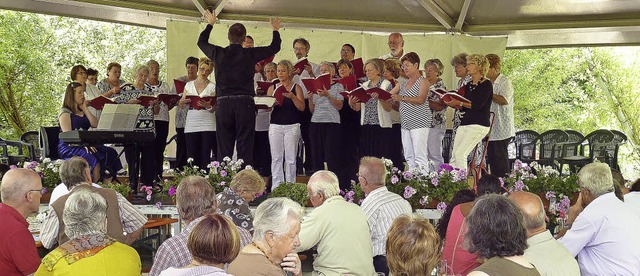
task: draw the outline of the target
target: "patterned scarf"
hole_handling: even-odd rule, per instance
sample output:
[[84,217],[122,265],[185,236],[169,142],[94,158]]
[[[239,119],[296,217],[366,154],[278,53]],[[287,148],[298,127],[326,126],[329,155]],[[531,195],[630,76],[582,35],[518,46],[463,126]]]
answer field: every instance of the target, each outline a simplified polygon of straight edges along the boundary
[[60,259],[64,258],[66,262],[70,265],[84,258],[93,256],[105,248],[116,242],[117,241],[103,233],[99,233],[101,234],[87,235],[77,237],[68,241],[49,253],[42,261],[42,265],[49,271],[51,272]]

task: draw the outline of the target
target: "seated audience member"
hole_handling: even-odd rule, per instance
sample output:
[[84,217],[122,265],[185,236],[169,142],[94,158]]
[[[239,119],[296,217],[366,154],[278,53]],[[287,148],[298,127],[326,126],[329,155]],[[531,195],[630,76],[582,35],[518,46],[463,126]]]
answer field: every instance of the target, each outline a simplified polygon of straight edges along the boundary
[[218,213],[223,214],[232,219],[236,225],[252,233],[254,229],[248,203],[254,200],[258,195],[263,193],[265,189],[265,183],[263,178],[253,169],[244,169],[236,174],[231,182],[230,187],[225,188],[223,192],[219,196],[219,204],[217,210]]
[[504,196],[495,194],[488,194],[479,197],[466,219],[468,228],[465,238],[465,243],[468,250],[477,254],[480,258],[484,259],[484,263],[467,275],[473,276],[482,275],[540,275],[536,269],[523,255],[527,245],[527,233],[524,227],[523,217],[517,206]]
[[[97,126],[98,122],[97,118],[90,112],[88,112],[88,101],[85,99],[84,88],[82,84],[75,82],[71,82],[67,87],[64,96],[63,104],[58,117],[59,126],[62,132],[66,132],[74,130],[89,130],[89,128]],[[63,159],[68,159],[74,156],[80,156],[87,160],[91,167],[91,171],[92,181],[97,182],[101,176],[101,168],[108,168],[114,172],[121,170],[122,166],[117,157],[117,153],[114,149],[102,145],[89,147],[74,146],[60,140],[58,144],[58,155]]]
[[140,258],[136,250],[129,246],[121,243],[109,236],[105,228],[108,212],[107,201],[99,194],[88,189],[81,189],[72,193],[65,202],[63,214],[64,230],[69,239],[44,257],[35,275],[139,275],[141,271],[141,263]]
[[450,219],[454,208],[460,204],[474,201],[476,197],[475,192],[469,189],[463,189],[458,191],[457,191],[453,197],[451,202],[447,206],[441,217],[438,221],[436,226],[436,230],[439,236],[441,241],[444,241],[446,236],[447,228]]
[[[183,179],[178,186],[176,193],[176,201],[178,213],[185,226],[180,233],[166,240],[161,244],[156,253],[152,268],[149,272],[149,276],[156,276],[170,267],[180,268],[189,265],[193,259],[192,252],[189,251],[188,244],[188,240],[190,235],[197,225],[208,215],[216,213],[216,195],[214,190],[207,180],[199,176],[190,176]],[[243,228],[236,227],[239,234],[240,244],[240,248],[250,243],[251,239],[251,234]]]
[[638,179],[631,187],[630,192],[624,195],[624,200],[625,204],[629,206],[634,212],[640,216],[640,179]]
[[29,224],[25,219],[31,215],[38,212],[42,189],[40,176],[32,170],[20,168],[11,170],[3,174],[0,186],[0,192],[2,203],[0,203],[0,243],[0,275],[5,275],[9,276],[18,275],[32,275],[37,269],[40,264],[40,258],[35,247],[33,238],[28,228]]
[[440,239],[429,221],[421,217],[408,215],[401,215],[394,220],[390,228],[386,242],[387,261],[392,275],[430,275],[440,259],[439,253],[440,243]]
[[546,228],[545,220],[546,216],[543,204],[540,197],[532,193],[520,191],[514,191],[507,197],[519,207],[524,219],[524,226],[527,231],[527,241],[528,247],[524,252],[524,257],[535,266],[541,275],[580,275],[580,271],[576,261],[563,245],[558,242]]
[[623,189],[626,181],[620,171],[611,168],[611,172],[614,184],[614,192],[617,198],[624,202],[624,200],[625,202]]
[[608,165],[601,163],[592,163],[583,167],[578,174],[578,181],[580,188],[580,195],[576,204],[569,209],[566,234],[561,231],[559,240],[568,250],[572,255],[577,257],[581,275],[640,275],[640,237],[636,233],[640,226],[640,217],[629,208],[615,196],[612,177]]
[[235,275],[252,275],[281,276],[290,273],[294,276],[298,276],[302,275],[301,268],[301,263],[296,252],[296,248],[300,245],[300,241],[298,237],[300,230],[300,222],[302,218],[303,210],[299,204],[287,198],[278,197],[267,199],[258,206],[255,212],[253,242],[242,249],[236,258],[228,267],[228,273]]
[[232,275],[226,273],[224,269],[224,265],[233,261],[236,257],[240,249],[240,240],[237,228],[230,219],[225,216],[217,214],[207,215],[194,227],[189,236],[188,241],[188,248],[193,260],[187,266],[180,268],[171,267],[163,271],[160,276],[179,276],[200,275],[221,276]]
[[[464,248],[462,242],[468,230],[466,223],[467,217],[475,202],[467,202],[454,207],[449,220],[446,231],[446,238],[443,243],[442,262],[446,262],[446,265],[451,267],[454,273],[465,275],[480,265],[477,254],[471,253]],[[477,195],[494,194],[499,194],[503,192],[500,182],[498,177],[489,174],[482,177],[477,184]]]
[[[109,236],[124,244],[131,244],[142,232],[142,228],[147,221],[147,217],[134,207],[127,199],[117,192],[111,189],[93,187],[86,181],[73,186],[68,194],[62,196],[55,201],[51,206],[49,213],[43,222],[41,229],[41,242],[45,248],[52,249],[56,244],[61,245],[70,239],[65,233],[65,221],[58,219],[62,217],[65,204],[69,196],[76,191],[88,189],[97,193],[103,197],[106,201],[108,206],[107,213],[108,220],[106,232]],[[85,160],[79,157],[75,157],[65,161],[60,169],[70,170],[65,172],[67,175],[71,172],[83,173],[87,176],[86,170],[89,170],[89,165]]]
[[[85,182],[90,183],[91,179],[90,172],[85,165],[87,161],[79,157],[73,157],[62,163],[59,169],[59,175],[62,183],[61,183],[55,187],[51,194],[49,202],[49,207],[59,198],[69,193],[70,190],[77,185]],[[101,188],[99,184],[92,183],[92,187]]]
[[370,275],[374,274],[371,236],[369,234],[369,228],[366,215],[361,208],[354,204],[346,201],[340,196],[338,179],[333,172],[323,170],[313,174],[308,181],[307,189],[310,200],[315,209],[306,216],[301,226],[299,253],[317,246],[317,254],[314,261],[314,275]]
[[367,218],[373,247],[373,263],[376,272],[383,272],[386,276],[389,272],[387,265],[387,261],[385,247],[387,236],[394,219],[404,214],[409,215],[413,212],[409,202],[397,194],[389,191],[385,185],[387,172],[383,160],[375,157],[362,157],[360,164],[358,176],[359,183],[366,197],[362,202],[361,206]]

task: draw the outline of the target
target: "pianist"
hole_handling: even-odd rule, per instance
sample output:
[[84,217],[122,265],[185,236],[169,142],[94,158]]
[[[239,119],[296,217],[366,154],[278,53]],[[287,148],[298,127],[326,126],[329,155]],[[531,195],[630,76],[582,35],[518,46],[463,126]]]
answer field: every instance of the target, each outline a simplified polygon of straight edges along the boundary
[[[77,130],[87,130],[91,127],[97,127],[97,119],[91,112],[87,112],[87,101],[85,100],[83,84],[72,82],[67,87],[65,93],[62,107],[59,116],[59,124],[62,132]],[[96,145],[88,147],[73,146],[60,141],[58,147],[58,153],[61,159],[68,159],[74,156],[79,156],[85,159],[91,167],[92,182],[97,182],[101,179],[101,170],[109,170],[113,174],[123,168],[114,149],[100,145]]]

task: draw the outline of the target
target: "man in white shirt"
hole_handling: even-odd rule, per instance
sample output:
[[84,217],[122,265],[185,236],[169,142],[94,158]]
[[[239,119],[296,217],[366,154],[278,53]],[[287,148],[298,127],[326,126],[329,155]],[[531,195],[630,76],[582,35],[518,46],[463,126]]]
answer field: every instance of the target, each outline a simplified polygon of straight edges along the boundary
[[514,104],[514,91],[510,80],[501,73],[501,61],[500,56],[493,54],[486,55],[490,65],[487,77],[492,83],[493,87],[493,96],[490,109],[495,114],[494,121],[490,134],[489,145],[487,149],[487,162],[489,165],[491,173],[499,177],[505,177],[510,171],[508,156],[508,145],[511,138],[515,136],[514,116],[514,112],[513,108]]
[[346,201],[339,194],[339,182],[337,177],[333,172],[321,170],[313,174],[308,181],[307,188],[310,200],[315,209],[303,219],[299,235],[300,245],[297,249],[298,252],[305,251],[317,245],[317,253],[314,263],[314,275],[359,275],[368,276],[375,274],[372,259],[372,248],[367,219],[361,208],[354,204]]
[[359,184],[364,192],[366,197],[362,202],[361,206],[368,220],[373,248],[373,263],[376,272],[388,274],[389,270],[387,266],[386,253],[386,248],[387,234],[394,219],[401,215],[405,214],[410,215],[412,212],[411,206],[409,202],[395,193],[388,191],[385,185],[385,180],[387,173],[385,165],[382,159],[374,157],[363,157],[360,162],[358,177]]
[[390,52],[386,54],[381,56],[380,59],[387,60],[385,59],[394,58],[399,60],[403,57],[404,53],[403,48],[404,46],[404,42],[402,34],[398,33],[391,33],[388,38],[388,44],[390,51]]
[[546,228],[544,207],[540,198],[536,195],[532,193],[520,191],[515,191],[508,196],[511,201],[515,203],[523,214],[524,222],[528,237],[527,241],[528,247],[524,253],[525,258],[534,265],[541,275],[568,275],[580,275],[580,271],[577,262],[564,246],[558,242]]
[[578,182],[581,190],[579,198],[575,205],[570,207],[566,233],[561,232],[559,241],[564,245],[573,256],[577,256],[581,275],[640,275],[640,236],[636,233],[640,227],[640,218],[626,205],[615,196],[611,171],[607,164],[601,163],[591,163],[582,168],[578,174]]

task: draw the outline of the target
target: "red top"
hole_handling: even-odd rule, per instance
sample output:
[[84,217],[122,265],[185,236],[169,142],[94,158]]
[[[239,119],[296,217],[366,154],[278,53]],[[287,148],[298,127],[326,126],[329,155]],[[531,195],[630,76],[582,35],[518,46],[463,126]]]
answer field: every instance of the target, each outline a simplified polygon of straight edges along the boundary
[[2,203],[0,203],[0,231],[0,275],[6,276],[21,275],[27,275],[36,272],[39,266],[41,261],[36,248],[34,239],[28,229],[29,224],[21,214],[12,207]]
[[466,227],[465,218],[460,209],[460,205],[456,205],[453,210],[447,227],[446,236],[443,249],[442,257],[442,261],[445,261],[449,268],[447,268],[447,275],[449,275],[450,269],[453,269],[453,274],[457,274],[466,275],[481,265],[476,261],[478,257],[476,254],[472,254],[465,250],[462,246],[467,229]]

